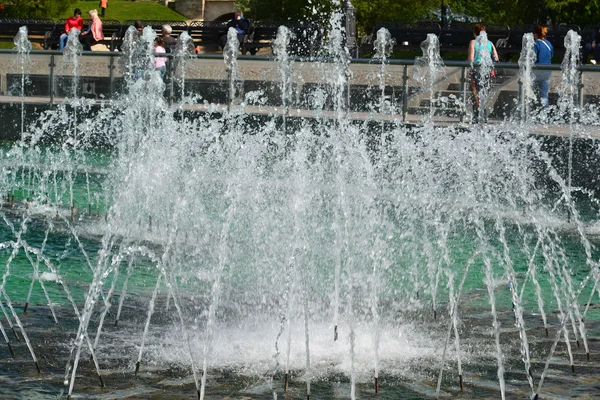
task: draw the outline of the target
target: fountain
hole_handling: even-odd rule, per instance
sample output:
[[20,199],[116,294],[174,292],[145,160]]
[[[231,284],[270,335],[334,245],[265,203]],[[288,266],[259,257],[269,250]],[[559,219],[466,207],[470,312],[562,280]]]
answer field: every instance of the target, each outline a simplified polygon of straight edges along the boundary
[[[2,266],[0,330],[9,352],[0,353],[3,375],[9,375],[8,396],[27,390],[74,398],[79,395],[145,398],[164,390],[179,398],[213,398],[231,394],[250,397],[361,398],[380,392],[395,398],[458,396],[463,392],[474,397],[511,397],[566,396],[594,390],[598,331],[600,318],[594,303],[599,292],[597,217],[599,203],[591,190],[574,185],[570,161],[566,175],[526,122],[510,119],[491,125],[435,125],[433,108],[418,125],[404,124],[394,108],[387,93],[389,33],[378,34],[374,64],[376,100],[364,120],[352,119],[349,84],[354,77],[339,15],[333,15],[324,53],[308,62],[288,55],[291,33],[282,27],[275,42],[274,75],[279,109],[258,115],[248,112],[251,95],[244,96],[235,32],[230,32],[224,59],[226,105],[210,104],[188,92],[189,45],[179,45],[168,85],[179,87],[180,101],[165,97],[166,85],[152,67],[154,32],[148,26],[140,36],[132,29],[126,34],[120,68],[125,88],[114,100],[98,103],[79,94],[78,67],[82,57],[70,35],[62,70],[71,75],[69,96],[27,125],[23,116],[21,139],[2,147],[0,192],[8,194],[2,203],[0,239]],[[438,96],[433,84],[444,77],[436,39],[430,36],[417,69],[431,108]],[[305,101],[309,105],[300,115],[296,86],[316,82],[317,87]],[[577,64],[564,66],[568,88],[575,88]],[[23,359],[27,353],[41,376],[8,359]],[[578,114],[564,112],[562,119],[575,133]],[[521,78],[525,83],[533,61],[527,56],[521,64]]]

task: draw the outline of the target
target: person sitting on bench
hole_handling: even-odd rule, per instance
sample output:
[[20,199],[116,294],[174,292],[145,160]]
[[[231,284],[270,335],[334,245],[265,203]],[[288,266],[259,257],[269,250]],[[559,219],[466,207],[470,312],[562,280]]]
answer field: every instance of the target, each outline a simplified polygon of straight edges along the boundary
[[[241,10],[236,10],[234,17],[227,25],[228,29],[233,27],[237,32],[237,37],[240,44],[243,43],[245,38],[248,33],[250,26],[249,20],[244,17]],[[224,50],[227,43],[227,33],[221,36],[220,41],[221,48]]]
[[81,32],[83,28],[84,22],[81,16],[81,11],[78,7],[74,11],[74,15],[68,18],[66,21],[63,34],[61,34],[59,41],[59,50],[63,50],[67,43],[68,39],[68,35],[71,29],[76,28]]
[[82,43],[84,50],[91,50],[91,47],[95,45],[99,42],[104,39],[102,27],[102,23],[98,15],[97,9],[96,11],[95,9],[88,12],[92,20],[89,28],[87,32],[83,32],[80,36],[80,42]]
[[587,43],[583,46],[582,55],[582,64],[587,64],[590,54],[593,54],[593,57],[591,61],[592,64],[597,64],[600,60],[600,25],[594,29],[594,31],[591,43]]

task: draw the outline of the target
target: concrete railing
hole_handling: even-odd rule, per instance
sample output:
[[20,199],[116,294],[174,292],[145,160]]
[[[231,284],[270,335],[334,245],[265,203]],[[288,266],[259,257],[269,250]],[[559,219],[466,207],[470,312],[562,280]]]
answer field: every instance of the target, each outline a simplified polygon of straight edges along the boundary
[[[185,59],[185,85],[181,85],[183,73],[175,68],[168,68],[165,95],[171,104],[179,102],[182,96],[181,89],[185,87],[185,96],[200,94],[199,102],[225,104],[237,101],[253,101],[243,97],[250,92],[257,93],[262,90],[263,106],[280,107],[278,88],[282,78],[279,65],[272,57],[242,56],[238,58],[239,77],[241,90],[237,99],[228,98],[226,87],[229,76],[222,55],[191,55]],[[422,85],[414,76],[415,60],[386,60],[382,67],[380,60],[366,59],[352,59],[348,68],[347,106],[348,110],[385,113],[395,113],[404,120],[411,114],[425,114],[425,110],[419,110],[430,94],[422,92]],[[32,51],[25,60],[11,50],[0,51],[0,90],[5,102],[13,102],[24,93],[31,102],[53,104],[66,97],[73,78],[73,65],[64,58],[61,51]],[[84,52],[77,60],[79,84],[79,95],[100,100],[115,99],[123,84],[124,58],[121,52]],[[293,97],[291,108],[306,108],[308,96],[319,87],[331,86],[331,60],[324,58],[294,58],[291,70]],[[435,84],[434,90],[437,96],[451,98],[457,105],[452,118],[462,121],[465,115],[470,94],[467,83],[470,64],[462,61],[446,61],[443,76]],[[515,63],[499,63],[495,67],[504,78],[503,83],[495,87],[494,101],[510,104],[512,108],[509,112],[523,115],[524,101],[522,86],[518,78],[519,65]],[[599,67],[579,66],[579,84],[575,104],[580,106],[600,100]],[[560,65],[549,65],[538,68],[553,71],[551,86],[551,102],[555,101],[562,76]],[[382,94],[380,87],[384,83],[384,94],[390,105],[386,110],[376,108]],[[20,89],[23,75],[27,77],[25,88]],[[505,104],[494,104],[492,109],[505,107]]]

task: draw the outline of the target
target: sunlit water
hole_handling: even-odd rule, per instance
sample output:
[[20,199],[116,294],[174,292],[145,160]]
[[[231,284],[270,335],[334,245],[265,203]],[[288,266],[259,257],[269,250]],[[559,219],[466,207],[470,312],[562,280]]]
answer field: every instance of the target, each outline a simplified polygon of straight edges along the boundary
[[[12,359],[8,346],[0,347],[2,390],[7,396],[106,398],[241,397],[268,398],[361,398],[375,396],[375,377],[383,398],[417,398],[443,396],[492,397],[575,396],[597,392],[598,317],[598,203],[589,190],[572,186],[569,171],[557,170],[552,157],[524,125],[510,120],[498,125],[436,127],[426,118],[421,126],[350,121],[347,116],[348,56],[338,15],[332,19],[326,54],[333,62],[315,65],[312,72],[327,75],[327,84],[312,97],[313,119],[248,116],[234,101],[225,113],[196,113],[192,119],[169,107],[163,97],[164,83],[152,69],[154,31],[147,28],[140,37],[131,29],[123,46],[127,86],[119,99],[90,114],[93,103],[79,98],[74,88],[66,102],[27,126],[20,141],[2,146],[0,191],[3,195],[1,243],[3,330],[17,357]],[[281,28],[276,45],[283,108],[290,106],[292,59],[286,54],[291,32]],[[425,92],[431,92],[443,66],[433,37],[420,63]],[[385,94],[385,65],[390,39],[382,30],[377,43],[380,98],[373,110],[390,111]],[[238,97],[236,35],[232,32],[223,67],[229,71],[229,99]],[[64,69],[76,72],[79,49],[71,48]],[[334,118],[322,117],[324,103],[332,102]],[[572,65],[565,66],[566,84],[572,84]],[[523,77],[531,73],[531,58],[522,65]],[[179,62],[185,62],[187,46],[180,47]],[[22,341],[23,330],[33,345],[29,350]],[[575,108],[571,95],[562,102]],[[19,57],[28,57],[26,45]]]

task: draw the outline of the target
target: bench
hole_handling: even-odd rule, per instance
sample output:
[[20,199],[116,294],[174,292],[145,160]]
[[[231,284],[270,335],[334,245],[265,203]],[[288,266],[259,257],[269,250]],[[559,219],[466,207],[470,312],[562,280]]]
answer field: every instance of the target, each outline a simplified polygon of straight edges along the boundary
[[572,24],[563,24],[559,25],[550,26],[548,31],[547,38],[553,46],[555,55],[559,55],[561,56],[565,54],[566,50],[564,42],[568,32],[572,30],[579,34],[581,33],[581,29],[578,25]]
[[[207,48],[210,50],[215,50],[220,47],[220,38],[227,33],[228,28],[227,25],[228,21],[193,21],[189,26],[188,33],[192,39],[195,47]],[[243,55],[249,52],[253,55],[262,47],[266,47],[271,45],[272,37],[270,28],[262,28],[251,23],[251,28],[242,43],[240,43],[240,49]]]
[[289,54],[297,56],[315,56],[323,46],[324,30],[320,24],[312,22],[304,22],[302,21],[291,25],[285,24],[293,35],[290,41]]
[[[60,37],[64,31],[64,27],[67,19],[60,19],[52,30],[46,32],[45,36],[44,47],[46,49],[58,49]],[[121,29],[121,22],[116,20],[102,20],[103,28],[103,32],[105,39],[99,42],[100,45],[106,46],[109,50],[114,51],[112,39],[113,34]],[[91,20],[87,19],[84,19],[84,30],[91,24]]]
[[220,37],[227,33],[227,22],[217,21],[192,21],[188,28],[188,33],[192,39],[195,47],[199,46],[202,47],[218,47],[220,42]]
[[596,38],[595,37],[596,30],[598,27],[598,25],[587,25],[582,29],[581,34],[582,39],[581,42],[582,46],[585,46],[585,44],[593,42]]
[[255,55],[261,48],[271,47],[273,41],[276,37],[280,24],[274,23],[260,23],[253,27],[250,31],[244,43],[241,43],[241,48],[242,54],[246,54],[248,51],[251,55]]
[[[476,24],[461,22],[453,22],[447,26],[449,27],[443,29],[440,39],[442,53],[447,51],[460,52],[467,52],[470,43],[474,38],[473,29]],[[511,30],[508,25],[500,24],[484,24],[488,40],[494,44],[496,48],[500,45],[508,40]]]
[[[162,27],[164,25],[170,25],[172,29],[171,35],[174,37],[178,37],[182,32],[188,32],[188,24],[184,21],[160,20],[141,20],[144,27],[149,26],[156,31],[157,35],[161,35]],[[126,20],[123,24],[124,27],[134,26],[137,20]]]
[[[505,46],[497,46],[498,54],[503,54],[505,59],[509,59],[515,55],[520,54],[524,34],[533,32],[535,25],[529,24],[517,25],[511,27],[510,34]],[[567,24],[563,25],[548,26],[547,40],[553,45],[555,56],[562,56],[565,52],[564,40],[569,30],[573,30],[579,33],[581,30],[578,25]]]
[[[172,29],[171,35],[176,38],[183,32],[187,32],[188,26],[185,21],[154,20],[141,20],[144,27],[149,26],[156,31],[157,35],[161,35],[162,27],[164,25],[170,25]],[[137,20],[127,20],[112,34],[111,39],[112,47],[114,50],[121,51],[122,44],[126,33],[130,26],[134,26]]]
[[56,23],[51,19],[0,19],[0,41],[5,42],[12,42],[22,26],[26,26],[28,30],[28,38],[30,42],[38,43],[44,45],[46,32],[54,29]]
[[431,33],[439,37],[441,33],[441,26],[435,21],[420,21],[412,23],[403,23],[387,22],[376,25],[371,34],[361,39],[361,43],[359,49],[359,55],[362,57],[367,54],[373,54],[375,42],[377,38],[377,33],[381,28],[385,28],[389,31],[393,44],[395,50],[404,51],[419,50],[422,42],[427,39],[427,35]]
[[261,48],[270,48],[277,36],[280,26],[286,26],[290,33],[290,37],[288,50],[288,54],[296,56],[314,56],[321,47],[323,38],[323,31],[320,25],[310,22],[301,22],[293,24],[282,22],[259,22],[253,26],[241,47],[242,54],[249,53],[254,56]]

